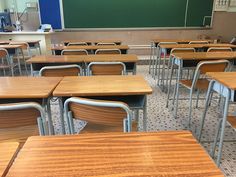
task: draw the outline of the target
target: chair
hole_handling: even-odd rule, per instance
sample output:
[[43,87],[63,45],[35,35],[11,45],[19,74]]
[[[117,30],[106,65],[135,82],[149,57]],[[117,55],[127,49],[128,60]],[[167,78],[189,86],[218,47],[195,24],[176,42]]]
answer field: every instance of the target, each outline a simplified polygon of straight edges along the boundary
[[121,50],[119,49],[97,49],[95,53],[96,54],[121,54]]
[[69,129],[70,134],[75,134],[73,119],[77,119],[87,121],[87,125],[84,128],[80,133],[88,133],[111,132],[132,132],[132,113],[128,106],[124,102],[110,101],[98,100],[73,97],[66,100],[64,104],[64,108],[67,122]]
[[[157,82],[158,86],[161,80],[162,81],[163,78],[161,77],[165,77],[161,74],[164,73],[166,64],[169,58],[170,50],[168,50],[168,51],[164,49],[163,50],[159,47],[162,45],[166,45],[177,44],[177,42],[161,42],[158,44],[157,51],[158,49],[157,54],[156,61],[153,62],[154,65],[152,75],[155,79],[155,75],[157,74]],[[161,63],[162,65],[162,70],[161,67]]]
[[[57,77],[74,76],[81,76],[83,75],[83,71],[81,67],[79,65],[75,65],[75,64],[73,65],[68,65],[52,66],[48,66],[41,68],[41,70],[39,72],[39,76],[50,77]],[[61,120],[64,120],[63,109],[63,107],[62,98],[61,97],[55,98],[54,98],[50,100],[55,102],[57,99],[59,103],[59,108],[61,121],[62,125],[62,133],[66,133],[64,131],[64,122]]]
[[207,52],[232,52],[232,48],[228,47],[216,48],[217,47],[212,47],[208,49]]
[[17,65],[14,65],[11,61],[7,50],[2,48],[0,48],[0,69],[4,70],[3,71],[4,77],[6,74],[6,69],[9,69],[12,77],[13,75],[14,77],[14,67]]
[[48,66],[41,68],[40,72],[39,70],[39,74],[40,76],[51,77],[58,77],[73,76],[77,76],[82,75],[82,69],[79,65],[75,65],[75,64],[73,65],[69,65],[53,66]]
[[0,140],[1,142],[6,141],[16,141],[22,144],[26,141],[29,136],[42,135],[48,134],[47,133],[47,128],[45,125],[46,122],[45,115],[43,108],[37,103],[31,102],[22,102],[22,103],[0,104]]
[[112,42],[106,42],[108,43],[100,42],[99,42],[95,45],[116,45],[116,43]]
[[88,65],[87,70],[87,74],[88,76],[93,75],[126,75],[126,67],[124,63],[120,62],[92,62]]
[[88,43],[84,42],[70,42],[70,44],[69,42],[67,46],[88,46]]
[[62,49],[61,55],[88,55],[88,51],[84,49],[64,49],[63,51]]
[[207,41],[190,41],[189,44],[209,44],[209,42]]
[[21,45],[20,51],[18,51],[18,55],[13,57],[14,60],[15,58],[18,62],[19,69],[21,74],[22,73],[21,66],[21,61],[23,61],[23,64],[26,70],[27,76],[29,72],[28,71],[27,63],[26,61],[32,58],[32,56],[29,45],[27,42],[10,42],[10,45]]
[[[173,48],[170,53],[170,58],[168,64],[167,71],[166,86],[167,90],[168,88],[167,93],[167,100],[166,107],[168,107],[170,94],[170,89],[172,80],[173,72],[174,69],[177,69],[177,65],[176,68],[174,64],[173,69],[173,71],[172,69],[170,74],[169,72],[171,71],[169,71],[172,66],[172,62],[173,58],[172,55],[178,53],[188,53],[195,52],[195,49],[193,48]],[[193,68],[187,67],[186,67],[182,69],[188,70],[188,73],[189,75],[189,70]],[[187,79],[188,77],[188,76],[187,74]],[[169,80],[169,84],[168,82]]]
[[[193,93],[196,89],[197,91],[197,103],[198,101],[199,91],[207,91],[209,83],[209,80],[207,79],[205,74],[208,72],[224,72],[230,66],[230,62],[226,60],[216,60],[212,61],[203,61],[198,64],[195,71],[194,75],[193,80],[180,80],[180,84],[186,88],[190,90],[189,107],[188,124],[190,128],[192,113],[192,99]],[[180,94],[178,93],[174,93],[174,95],[174,100],[176,96],[175,95]],[[177,101],[178,103],[178,99],[176,99],[176,103]],[[177,103],[175,104],[178,105]]]

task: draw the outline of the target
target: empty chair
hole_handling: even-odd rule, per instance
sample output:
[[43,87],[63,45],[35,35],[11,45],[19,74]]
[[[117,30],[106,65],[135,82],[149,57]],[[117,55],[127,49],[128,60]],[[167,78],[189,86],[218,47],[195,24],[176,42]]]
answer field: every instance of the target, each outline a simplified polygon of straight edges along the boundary
[[207,41],[202,40],[204,41],[190,41],[189,44],[209,44],[209,42]]
[[0,140],[1,142],[8,141],[15,141],[20,143],[24,143],[27,139],[29,136],[42,135],[48,134],[47,133],[47,128],[45,125],[46,121],[45,120],[45,114],[43,109],[38,103],[30,102],[25,102],[21,103],[5,104],[0,104]]
[[124,63],[120,62],[92,62],[88,65],[87,70],[87,75],[126,75],[126,67]]
[[14,60],[15,58],[18,62],[18,66],[20,71],[20,73],[22,73],[21,64],[22,62],[25,68],[27,76],[28,74],[28,69],[26,61],[32,58],[32,56],[29,45],[27,42],[10,42],[10,45],[21,45],[20,51],[19,49],[18,51],[18,55],[13,57]]
[[132,128],[131,123],[132,125],[132,113],[127,104],[123,103],[124,102],[110,101],[98,100],[73,97],[66,100],[64,104],[64,108],[67,122],[69,129],[70,134],[75,134],[73,119],[77,119],[82,120],[87,122],[87,124],[84,128],[80,133],[89,133],[94,132],[92,133],[105,132],[131,132]]
[[121,54],[121,50],[119,49],[97,49],[95,53],[96,54]]
[[67,46],[88,46],[88,43],[84,42],[70,42],[70,44],[69,42]]
[[217,47],[212,47],[208,49],[207,52],[232,52],[232,48],[228,47],[221,47],[215,48]]
[[8,53],[6,49],[0,48],[0,68],[3,72],[3,73],[5,77],[7,73],[7,69],[9,71],[11,76],[14,76],[14,66],[17,66],[15,65],[11,62],[11,61]]
[[73,76],[77,76],[82,75],[82,69],[79,65],[75,65],[75,64],[73,65],[69,65],[53,66],[48,66],[41,68],[40,72],[39,70],[39,74],[40,76],[51,77],[58,77]]
[[[194,74],[194,76],[192,80],[180,80],[180,84],[186,88],[190,90],[189,107],[189,112],[188,119],[189,127],[191,123],[192,111],[192,100],[193,92],[196,91],[197,91],[197,102],[198,100],[199,91],[207,91],[209,83],[209,81],[205,74],[208,72],[223,72],[227,70],[225,69],[228,69],[230,65],[230,62],[226,60],[216,60],[214,61],[203,61],[198,64]],[[178,94],[180,93],[174,93],[174,98],[176,98],[177,97],[175,106],[177,106],[178,98]],[[177,110],[178,106],[176,109]]]
[[61,55],[88,55],[88,51],[84,49],[64,49],[63,51],[62,49]]
[[112,42],[105,42],[107,43],[101,42],[99,42],[95,45],[116,45],[116,43]]

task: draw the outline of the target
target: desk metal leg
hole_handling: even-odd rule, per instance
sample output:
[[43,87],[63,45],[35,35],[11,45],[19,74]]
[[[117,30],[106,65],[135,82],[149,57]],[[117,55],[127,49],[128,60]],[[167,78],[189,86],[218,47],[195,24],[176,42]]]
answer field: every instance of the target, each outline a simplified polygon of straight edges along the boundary
[[62,98],[60,97],[58,98],[59,104],[60,113],[61,125],[61,130],[62,134],[65,134],[65,130],[64,117],[64,111],[63,107]]
[[207,93],[205,102],[205,106],[202,117],[200,126],[199,131],[198,141],[200,142],[201,140],[202,132],[205,121],[207,111],[210,104],[209,105],[211,98],[211,94],[213,87],[213,86],[215,82],[214,80],[211,80],[209,84]]
[[178,66],[178,70],[176,84],[176,94],[175,94],[173,99],[175,104],[174,107],[174,118],[177,118],[178,105],[179,97],[179,84],[181,76],[182,60],[180,60],[180,65]]
[[147,131],[147,97],[145,94],[144,99],[143,115],[143,131]]
[[219,143],[218,156],[216,162],[217,166],[219,167],[221,159],[223,146],[224,135],[225,131],[225,127],[227,122],[228,110],[229,106],[229,102],[231,94],[231,90],[229,89],[227,89],[227,94],[224,107],[224,111],[223,116],[221,128],[220,139]]
[[54,135],[55,134],[53,125],[51,113],[51,109],[50,100],[51,99],[50,96],[47,100],[47,104],[46,102],[47,106],[46,104],[47,108],[48,120],[49,129],[49,133],[50,135]]

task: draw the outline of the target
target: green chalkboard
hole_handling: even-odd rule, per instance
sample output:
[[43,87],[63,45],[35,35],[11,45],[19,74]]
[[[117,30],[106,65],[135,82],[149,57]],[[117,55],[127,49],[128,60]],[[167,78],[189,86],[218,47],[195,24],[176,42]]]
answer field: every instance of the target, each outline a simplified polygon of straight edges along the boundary
[[[205,16],[211,16],[212,14],[212,12],[214,0],[203,0],[205,1],[199,0],[189,0],[188,7],[187,24],[187,26],[198,27],[203,25],[203,21]],[[205,24],[210,25],[211,21],[208,17]]]
[[[184,27],[186,19],[186,9],[187,1],[194,1],[189,3],[191,10],[197,3],[198,10],[193,9],[195,13],[188,13],[187,24],[189,26],[200,26],[202,22],[202,15],[211,14],[212,10],[212,7],[204,7],[204,13],[202,13],[198,16],[196,11],[202,11],[200,5],[206,1],[214,1],[212,0],[63,0],[64,25],[66,29],[71,28],[139,28],[162,27]],[[193,25],[191,21],[191,20],[194,20]],[[201,1],[201,3],[197,2]]]

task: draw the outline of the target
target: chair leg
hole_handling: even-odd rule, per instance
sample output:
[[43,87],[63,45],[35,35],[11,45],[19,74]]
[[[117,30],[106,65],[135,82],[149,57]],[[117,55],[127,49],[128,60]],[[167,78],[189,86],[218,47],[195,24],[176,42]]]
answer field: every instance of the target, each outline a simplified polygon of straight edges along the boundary
[[214,159],[216,148],[219,137],[219,135],[222,123],[222,119],[220,119],[218,123],[217,130],[214,140],[210,154],[213,159]]
[[193,89],[190,89],[190,93],[189,104],[189,111],[188,120],[188,124],[189,130],[191,128],[191,124],[192,112],[192,101]]
[[178,105],[179,97],[179,82],[181,75],[181,69],[180,65],[178,71],[177,76],[176,91],[176,97],[173,99],[176,99],[176,103],[174,107],[174,118],[177,118]]
[[174,60],[172,60],[171,69],[170,75],[168,88],[167,93],[167,99],[166,104],[166,108],[168,108],[169,104],[170,92],[172,81],[173,73],[174,69],[173,64]]
[[213,86],[215,82],[213,79],[209,84],[207,93],[205,102],[205,106],[202,117],[201,122],[199,129],[199,130],[198,140],[200,143],[202,134],[203,127],[205,123],[206,114],[208,109],[211,96],[211,91],[212,93]]
[[196,108],[198,108],[199,97],[200,91],[201,90],[197,89],[197,95],[196,104]]
[[71,110],[69,113],[68,111],[68,123],[69,133],[71,134],[75,134],[74,127],[73,118]]
[[65,130],[64,117],[64,112],[63,107],[62,98],[60,98],[58,99],[59,103],[60,114],[61,124],[61,130],[62,134],[65,134]]

